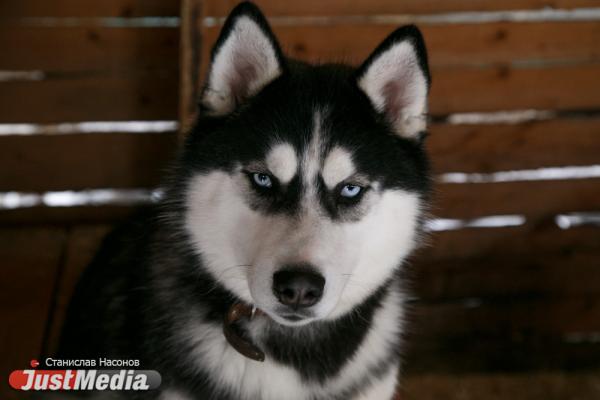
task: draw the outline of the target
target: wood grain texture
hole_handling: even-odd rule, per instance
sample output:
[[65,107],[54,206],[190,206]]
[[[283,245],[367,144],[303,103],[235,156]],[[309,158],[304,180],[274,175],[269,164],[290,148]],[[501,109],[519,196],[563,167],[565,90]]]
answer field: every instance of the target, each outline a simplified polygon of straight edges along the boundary
[[180,66],[180,95],[179,116],[181,127],[180,131],[182,137],[186,134],[192,126],[197,108],[197,99],[199,98],[201,53],[206,44],[203,40],[202,18],[203,14],[202,0],[182,0],[181,37]]
[[111,134],[40,135],[28,136],[0,136],[1,169],[7,171],[0,176],[0,190],[15,191],[39,191],[96,188],[152,187],[157,185],[170,160],[174,158],[177,141],[176,133],[138,134]]
[[437,192],[432,211],[434,215],[446,218],[476,218],[488,215],[521,214],[526,216],[533,221],[541,220],[559,213],[574,211],[597,211],[599,206],[599,192],[600,179],[577,179],[573,180],[531,181],[493,183],[461,184],[443,184],[437,185]]
[[593,109],[600,106],[600,80],[596,79],[600,72],[600,64],[592,64],[556,66],[544,68],[517,68],[500,66],[489,68],[474,69],[466,68],[432,68],[433,82],[430,95],[430,112],[435,115],[462,112],[472,112],[506,110],[541,109],[559,110],[582,109]]
[[[598,250],[599,243],[597,239],[598,228],[590,226],[561,230],[557,228],[552,217],[547,220],[539,222],[533,221],[517,227],[511,227],[468,229],[436,233],[431,235],[428,241],[429,245],[420,250],[417,259],[440,265],[445,261],[467,259],[478,259],[483,260],[487,257],[499,257],[504,256],[517,258],[527,254],[542,255],[549,253],[591,252]],[[445,266],[451,271],[453,264],[449,263]]]
[[[325,15],[329,16],[348,15],[410,14],[438,13],[462,11],[489,11],[506,10],[539,9],[547,7],[560,8],[594,7],[598,5],[595,0],[510,0],[506,1],[480,0],[475,2],[471,0],[447,0],[442,2],[433,0],[407,0],[403,1],[387,0],[370,1],[366,0],[356,0],[352,1],[340,0],[327,1],[311,0],[296,2],[285,2],[274,0],[255,0],[256,4],[268,15],[287,16]],[[204,2],[207,16],[226,16],[239,1],[233,0],[211,0]]]
[[43,0],[20,0],[18,1],[3,1],[0,5],[0,14],[4,17],[118,17],[128,18],[132,17],[155,16],[179,16],[179,0],[104,0],[100,1],[64,0],[55,0],[51,1]]
[[[585,296],[591,298],[600,297],[600,267],[600,244],[596,249],[578,253],[577,246],[568,247],[564,246],[561,251],[536,252],[532,251],[519,255],[488,255],[476,258],[456,259],[446,259],[435,262],[415,261],[414,293],[425,301],[453,301],[472,298],[491,298],[500,299],[510,297],[538,297]],[[556,232],[557,237],[562,233]]]
[[168,120],[177,119],[178,111],[178,74],[154,74],[136,73],[128,76],[104,76],[78,77],[48,80],[39,82],[0,82],[0,123],[49,123],[73,121],[134,120]]
[[597,239],[600,229],[590,226],[562,230],[549,220],[547,224],[527,224],[521,227],[468,229],[433,233],[430,238],[430,245],[418,251],[409,264],[407,274],[414,283],[412,287],[416,296],[427,302],[454,301],[471,298],[488,298],[499,299],[533,297],[583,296],[600,297],[600,271],[597,267],[600,263],[600,243]]
[[427,146],[434,169],[438,173],[451,171],[487,173],[491,172],[557,166],[600,164],[600,119],[596,118],[585,119],[567,118],[517,124],[479,125],[464,125],[434,124],[429,127],[430,135],[427,139]]
[[165,71],[177,74],[179,47],[179,30],[175,28],[118,28],[94,26],[90,27],[35,27],[14,25],[0,27],[0,46],[3,50],[3,56],[0,60],[0,70],[39,70],[52,74],[69,72],[94,71],[135,71],[142,70]]

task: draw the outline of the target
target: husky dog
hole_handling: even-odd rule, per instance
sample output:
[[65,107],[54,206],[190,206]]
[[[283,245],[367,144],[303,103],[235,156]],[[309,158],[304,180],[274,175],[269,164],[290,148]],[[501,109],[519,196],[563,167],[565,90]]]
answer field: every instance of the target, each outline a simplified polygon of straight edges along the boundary
[[187,137],[157,205],[108,236],[76,290],[63,335],[63,357],[139,359],[143,369],[155,369],[163,375],[160,389],[144,393],[143,398],[252,400],[391,399],[394,395],[399,371],[405,290],[400,273],[404,260],[418,244],[430,190],[429,167],[423,144],[430,80],[424,43],[418,28],[408,25],[393,32],[358,68],[337,64],[312,65],[286,58],[263,15],[252,3],[242,3],[231,12],[215,45],[195,127]]

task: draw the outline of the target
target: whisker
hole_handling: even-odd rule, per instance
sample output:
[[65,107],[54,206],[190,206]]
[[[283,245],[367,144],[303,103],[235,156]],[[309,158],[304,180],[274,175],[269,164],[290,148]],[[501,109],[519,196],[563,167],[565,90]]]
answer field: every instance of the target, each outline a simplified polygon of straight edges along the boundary
[[[246,276],[236,276],[237,272],[241,269],[245,270],[246,269],[253,266],[250,264],[240,264],[238,265],[234,265],[223,269],[220,273],[216,278],[214,283],[205,291],[200,294],[204,295],[208,295],[218,288],[219,284],[219,280],[226,278],[229,279],[244,280]],[[225,275],[230,272],[233,272],[234,274],[227,276]]]

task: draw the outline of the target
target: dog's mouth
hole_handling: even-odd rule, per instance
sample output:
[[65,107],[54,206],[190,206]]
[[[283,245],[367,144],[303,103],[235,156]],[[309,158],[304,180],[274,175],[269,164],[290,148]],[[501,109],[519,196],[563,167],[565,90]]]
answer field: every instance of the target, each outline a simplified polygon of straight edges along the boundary
[[313,318],[315,316],[311,313],[300,312],[296,312],[298,311],[292,312],[288,310],[278,311],[277,315],[287,321],[295,323],[298,322],[308,320]]
[[298,322],[306,318],[302,316],[295,314],[284,314],[286,315],[281,315],[283,318],[289,321],[294,322]]

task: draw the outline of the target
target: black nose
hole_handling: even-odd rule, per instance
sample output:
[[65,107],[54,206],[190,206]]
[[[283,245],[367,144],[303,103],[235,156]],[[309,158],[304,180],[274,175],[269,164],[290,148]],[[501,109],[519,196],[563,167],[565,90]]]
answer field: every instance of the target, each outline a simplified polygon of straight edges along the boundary
[[324,277],[308,268],[287,268],[275,273],[273,279],[273,291],[278,300],[283,304],[291,307],[295,309],[310,307],[318,302],[322,296],[325,283]]

